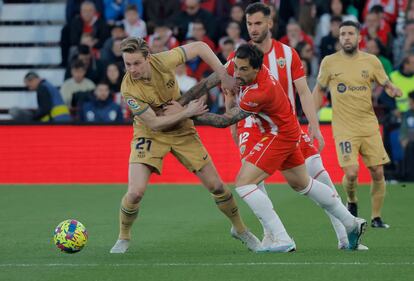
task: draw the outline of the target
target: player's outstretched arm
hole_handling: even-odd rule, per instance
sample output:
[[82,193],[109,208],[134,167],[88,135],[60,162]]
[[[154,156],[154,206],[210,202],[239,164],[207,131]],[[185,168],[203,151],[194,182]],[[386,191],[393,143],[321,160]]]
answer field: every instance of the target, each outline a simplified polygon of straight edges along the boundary
[[209,90],[216,86],[220,81],[216,73],[213,73],[201,81],[191,88],[185,93],[177,100],[181,105],[185,105],[189,103],[191,100],[198,99],[204,95],[208,94]]
[[182,110],[173,114],[166,116],[157,116],[153,110],[150,107],[144,112],[139,115],[134,115],[138,118],[148,127],[155,131],[159,131],[170,128],[175,125],[179,122],[187,118],[189,118],[206,113],[208,110],[206,105],[200,100],[193,100]]
[[219,128],[225,128],[242,120],[251,115],[252,114],[242,111],[239,107],[235,107],[221,115],[219,114],[209,113],[205,113],[201,115],[191,118],[196,121],[198,122],[196,123],[203,125],[207,125]]
[[220,80],[222,84],[222,88],[225,89],[232,90],[237,88],[236,80],[227,73],[226,68],[222,65],[220,61],[213,51],[210,48],[207,44],[201,41],[197,41],[192,43],[181,46],[185,53],[187,60],[190,60],[198,56],[212,68],[217,75]]
[[320,152],[324,146],[324,140],[322,135],[320,131],[319,122],[313,99],[305,78],[304,76],[303,78],[299,79],[294,82],[299,94],[301,105],[307,119],[309,123],[309,129],[308,133],[311,139],[317,138],[318,142],[318,148]]
[[325,94],[325,92],[318,83],[317,83],[314,88],[312,94],[313,99],[316,112],[320,110],[322,108],[323,104],[323,97]]

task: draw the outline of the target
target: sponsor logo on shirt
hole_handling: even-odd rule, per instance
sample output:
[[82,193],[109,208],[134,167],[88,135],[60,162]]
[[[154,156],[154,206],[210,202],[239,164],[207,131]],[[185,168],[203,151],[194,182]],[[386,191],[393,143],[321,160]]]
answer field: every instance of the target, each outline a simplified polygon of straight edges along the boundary
[[337,90],[339,93],[343,93],[347,91],[348,90],[352,92],[368,91],[366,90],[368,90],[367,86],[361,85],[363,86],[347,86],[343,83],[339,83],[337,86]]
[[343,83],[339,83],[337,86],[337,90],[339,93],[343,93],[347,90],[347,86]]

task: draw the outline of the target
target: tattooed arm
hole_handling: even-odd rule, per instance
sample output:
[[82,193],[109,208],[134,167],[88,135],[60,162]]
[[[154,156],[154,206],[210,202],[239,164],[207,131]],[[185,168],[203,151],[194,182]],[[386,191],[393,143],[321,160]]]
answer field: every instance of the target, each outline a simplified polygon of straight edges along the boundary
[[220,82],[220,80],[216,74],[217,73],[213,73],[205,79],[204,79],[191,88],[177,100],[181,105],[185,105],[189,103],[192,100],[197,99],[206,94],[208,94],[208,91],[215,86]]
[[251,114],[240,109],[237,105],[235,101],[233,101],[233,104],[227,109],[225,113],[221,115],[212,113],[205,113],[199,116],[193,118],[197,123],[197,124],[214,126],[212,127],[224,128],[236,123],[241,120],[242,120],[251,115]]

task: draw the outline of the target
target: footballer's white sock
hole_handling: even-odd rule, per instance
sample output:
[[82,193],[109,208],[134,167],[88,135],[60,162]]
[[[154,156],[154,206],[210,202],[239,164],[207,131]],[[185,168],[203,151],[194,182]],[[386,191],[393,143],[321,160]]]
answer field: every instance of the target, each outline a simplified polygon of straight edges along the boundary
[[[267,194],[266,188],[264,182],[265,181],[261,181],[261,182],[257,184],[257,186],[259,189],[260,190],[268,197],[268,192]],[[268,229],[264,228],[263,227],[264,236],[269,236],[267,235],[271,234]]]
[[[321,182],[330,187],[337,196],[340,201],[340,198],[330,177],[323,165],[322,160],[319,154],[307,158],[305,161],[306,167],[310,176],[315,179]],[[332,215],[326,210],[325,211],[329,218],[334,229],[339,243],[342,244],[348,244],[348,239],[346,230],[343,224],[337,218]]]
[[260,190],[259,191],[258,185],[253,184],[241,186],[236,188],[236,190],[239,195],[248,205],[254,213],[258,218],[262,225],[265,231],[272,234],[276,238],[285,241],[292,241],[286,230],[282,222],[277,214],[273,209],[273,205],[269,197]]
[[267,196],[268,196],[268,193],[267,193],[264,181],[261,181],[261,182],[257,184],[257,186],[259,189],[260,190]]
[[332,215],[341,221],[345,228],[348,233],[354,230],[356,223],[355,218],[347,209],[342,203],[337,196],[335,192],[328,186],[316,180],[311,179],[307,187],[299,193],[307,196]]

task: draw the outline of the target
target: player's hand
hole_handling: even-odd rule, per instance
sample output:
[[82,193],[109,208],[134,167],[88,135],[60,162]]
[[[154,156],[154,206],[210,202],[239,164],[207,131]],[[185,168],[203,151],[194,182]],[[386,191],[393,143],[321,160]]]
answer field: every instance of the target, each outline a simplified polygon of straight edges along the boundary
[[323,149],[325,145],[325,142],[323,137],[319,128],[314,128],[311,126],[309,126],[308,130],[308,134],[311,140],[312,143],[315,138],[318,142],[318,152],[321,152]]
[[394,97],[401,97],[403,95],[401,90],[399,88],[395,87],[394,86],[391,90],[391,96]]
[[221,82],[221,86],[223,90],[225,90],[237,92],[239,86],[238,85],[236,81],[236,79],[231,76],[226,72],[220,77]]
[[185,109],[185,113],[186,117],[190,118],[191,117],[201,115],[207,112],[208,112],[208,110],[207,106],[202,100],[198,99],[197,100],[193,100],[189,103]]
[[177,113],[182,111],[185,109],[181,104],[176,101],[172,100],[163,106],[163,114],[165,115],[169,115]]

